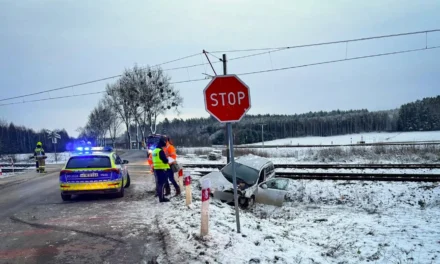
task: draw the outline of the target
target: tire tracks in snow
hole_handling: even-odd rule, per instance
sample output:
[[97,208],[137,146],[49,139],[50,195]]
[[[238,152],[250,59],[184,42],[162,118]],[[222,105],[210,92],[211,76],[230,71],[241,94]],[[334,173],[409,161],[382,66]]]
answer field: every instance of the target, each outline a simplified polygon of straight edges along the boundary
[[43,229],[49,229],[62,232],[69,231],[74,232],[93,237],[103,238],[104,239],[123,244],[125,244],[125,241],[104,235],[91,232],[87,231],[79,230],[74,228],[70,228],[66,227],[53,225],[34,223],[23,220],[18,218],[14,216],[10,216],[10,220],[16,223],[24,224],[33,227]]

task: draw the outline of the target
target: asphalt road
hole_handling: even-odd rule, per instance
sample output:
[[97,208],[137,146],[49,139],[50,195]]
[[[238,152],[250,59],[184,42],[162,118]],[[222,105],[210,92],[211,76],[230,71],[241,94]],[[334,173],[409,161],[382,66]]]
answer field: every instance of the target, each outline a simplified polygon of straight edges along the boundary
[[61,199],[58,184],[58,177],[61,166],[48,166],[48,173],[43,175],[32,172],[0,180],[0,263],[154,263],[163,250],[161,243],[161,235],[151,223],[155,221],[143,219],[142,215],[136,213],[137,206],[143,206],[149,202],[154,202],[154,196],[152,177],[148,172],[145,153],[138,151],[125,152],[121,157],[130,161],[128,167],[132,182],[130,187],[125,191],[125,197],[119,199],[112,196],[92,195],[74,197],[73,201],[64,203]]

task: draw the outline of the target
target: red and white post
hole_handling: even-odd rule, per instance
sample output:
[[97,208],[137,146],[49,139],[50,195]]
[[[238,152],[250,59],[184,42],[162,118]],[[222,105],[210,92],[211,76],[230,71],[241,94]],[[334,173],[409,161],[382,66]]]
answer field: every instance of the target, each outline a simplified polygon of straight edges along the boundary
[[183,190],[184,185],[183,182],[183,169],[180,169],[178,173],[178,183],[180,190]]
[[208,235],[209,231],[209,205],[210,191],[211,183],[209,179],[207,179],[202,182],[202,196],[201,217],[201,235],[202,237]]
[[186,206],[190,206],[192,203],[192,195],[191,184],[191,180],[190,171],[185,171],[187,170],[183,171],[183,178],[185,187],[186,205]]

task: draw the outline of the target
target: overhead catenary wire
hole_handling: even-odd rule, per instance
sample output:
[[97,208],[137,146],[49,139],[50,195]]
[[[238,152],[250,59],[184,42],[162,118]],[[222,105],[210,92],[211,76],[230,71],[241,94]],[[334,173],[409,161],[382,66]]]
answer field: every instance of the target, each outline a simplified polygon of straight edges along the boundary
[[431,47],[414,49],[392,52],[384,53],[354,57],[335,60],[331,60],[327,61],[314,63],[299,65],[292,66],[272,69],[263,70],[250,72],[237,73],[235,74],[241,76],[248,75],[257,74],[271,72],[287,70],[291,69],[308,67],[313,66],[328,64],[341,62],[348,61],[363,59],[377,57],[393,55],[414,52],[428,50],[436,49],[440,48],[440,46],[433,46]]
[[377,39],[404,36],[422,34],[426,34],[436,32],[440,32],[440,29],[433,29],[431,30],[418,31],[384,35],[368,37],[359,38],[334,41],[317,43],[300,45],[291,46],[277,47],[267,48],[263,48],[241,49],[229,50],[209,51],[212,53],[227,53],[242,52],[261,51],[276,50],[291,49],[309,47],[327,45],[333,44],[337,44],[349,42],[354,42],[370,40]]
[[[237,73],[236,75],[242,76],[249,75],[266,73],[287,70],[291,69],[308,67],[348,61],[364,59],[377,57],[394,55],[399,54],[430,50],[436,49],[440,48],[440,46],[431,46],[433,47],[428,47],[391,52],[369,55],[333,60],[307,64],[298,65],[286,67],[271,69],[249,72]],[[107,91],[102,91],[98,92],[81,94],[76,95],[64,96],[49,98],[34,100],[1,104],[0,105],[1,106],[34,102],[50,100],[61,99],[65,98],[83,96],[97,94],[101,93],[105,93]],[[202,81],[206,81],[205,77],[204,78],[196,79],[186,80],[174,82],[170,82],[170,84],[185,83]]]
[[[271,48],[249,49],[236,50],[214,51],[209,52],[209,54],[214,56],[219,59],[221,59],[211,53],[230,52],[238,52],[263,51],[261,52],[237,57],[235,57],[228,60],[231,61],[270,53],[292,49],[326,45],[342,43],[346,43],[360,41],[385,38],[421,34],[425,33],[426,45],[426,49],[433,49],[427,46],[427,37],[428,33],[436,32],[440,32],[440,28],[431,30],[419,31],[395,34],[377,36],[343,40],[302,45],[281,47]],[[104,81],[121,77],[123,75],[121,74],[103,78],[55,88],[38,92],[23,95],[0,99],[0,102],[10,100],[33,96],[41,94],[85,85]],[[152,67],[156,67],[167,64],[190,58],[200,55],[201,53],[199,52],[172,60],[151,66]],[[206,66],[205,62],[186,66],[164,69],[164,71],[168,71],[182,69],[186,69],[201,66]],[[243,73],[244,74],[254,74],[258,72],[276,71],[286,69],[304,67],[306,66],[293,66],[283,68],[273,69],[265,71],[257,71],[253,73]],[[355,58],[346,59],[342,60],[338,60],[313,64],[306,64],[310,66],[355,59]],[[194,80],[179,81],[171,83],[172,84],[184,83],[188,82],[206,80],[204,79],[196,79]],[[211,63],[220,63],[220,60]],[[421,49],[417,49],[414,51],[423,50]],[[375,57],[378,55],[374,55],[371,57]],[[359,57],[363,59],[367,57]],[[397,52],[400,53],[405,53],[403,52]]]

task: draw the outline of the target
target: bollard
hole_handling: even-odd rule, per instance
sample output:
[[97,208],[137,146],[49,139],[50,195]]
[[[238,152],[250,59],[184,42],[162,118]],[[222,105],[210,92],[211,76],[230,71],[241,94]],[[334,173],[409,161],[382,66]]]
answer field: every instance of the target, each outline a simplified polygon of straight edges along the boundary
[[178,183],[180,190],[183,190],[184,185],[183,182],[183,169],[180,169],[178,173]]
[[185,187],[186,205],[188,206],[192,204],[192,197],[191,184],[191,180],[190,171],[183,171],[184,183]]
[[209,206],[210,190],[210,186],[211,184],[209,179],[207,179],[202,182],[202,196],[201,217],[201,237],[208,235],[209,231]]

